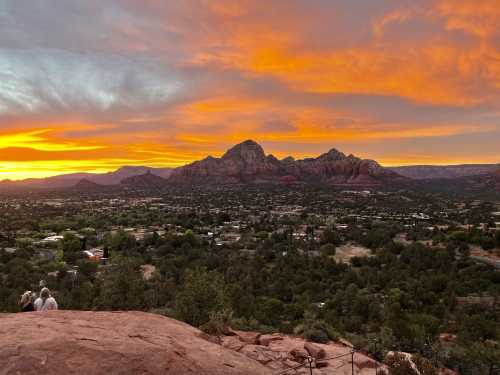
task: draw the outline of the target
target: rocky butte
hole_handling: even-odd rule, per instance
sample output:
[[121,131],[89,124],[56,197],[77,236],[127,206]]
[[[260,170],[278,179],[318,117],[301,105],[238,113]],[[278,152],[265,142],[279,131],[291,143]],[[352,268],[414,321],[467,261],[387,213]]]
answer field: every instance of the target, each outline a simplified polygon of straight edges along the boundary
[[208,157],[204,159],[173,170],[169,179],[170,182],[185,183],[200,183],[209,182],[226,184],[231,183],[290,182],[318,182],[342,186],[377,186],[397,182],[405,182],[407,178],[379,165],[376,161],[361,159],[352,155],[348,156],[334,149],[316,158],[310,158],[299,160],[289,157],[280,160],[272,155],[266,155],[262,147],[257,143],[251,140],[247,140],[231,148],[220,158]]
[[138,188],[160,188],[166,184],[167,180],[148,171],[144,174],[127,177],[121,181],[121,185],[125,187]]

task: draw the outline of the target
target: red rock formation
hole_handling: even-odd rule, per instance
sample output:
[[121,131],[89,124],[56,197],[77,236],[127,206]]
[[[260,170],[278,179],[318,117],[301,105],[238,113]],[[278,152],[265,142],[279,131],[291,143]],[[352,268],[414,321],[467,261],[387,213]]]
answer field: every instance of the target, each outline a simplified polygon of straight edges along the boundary
[[[309,358],[311,360],[315,375],[351,375],[351,349],[338,343],[320,344],[312,344],[301,338],[278,334],[271,335],[260,335],[259,340],[259,345],[245,343],[237,336],[228,336],[222,337],[222,345],[229,348],[233,348],[276,372],[297,368],[295,372],[291,370],[290,374],[309,374]],[[375,367],[384,368],[384,366],[367,356],[357,352],[354,357],[356,375],[373,375]],[[249,337],[254,337],[256,333],[249,333]]]
[[281,335],[277,334],[264,334],[266,335],[261,335],[258,340],[259,345],[268,346],[269,346],[271,342],[276,341],[283,340],[283,338]]
[[248,344],[258,344],[261,334],[256,332],[240,331],[233,330],[231,333],[238,337],[241,342]]
[[0,374],[47,374],[51,375],[84,374],[164,374],[228,375],[273,374],[268,368],[243,354],[228,349],[203,339],[200,331],[186,324],[162,316],[137,312],[95,312],[58,311],[46,313],[29,313],[0,315]]
[[325,350],[317,345],[307,342],[304,344],[304,348],[312,358],[317,359],[323,359],[327,356]]
[[280,161],[272,155],[266,156],[262,147],[253,141],[248,140],[229,149],[221,158],[210,157],[176,169],[172,173],[169,181],[182,183],[197,182],[234,183],[261,182],[291,183],[301,181],[312,181],[329,183],[335,185],[358,186],[376,186],[395,181],[405,181],[405,178],[381,166],[373,160],[363,160],[351,155],[347,156],[337,150],[333,149],[317,158],[312,158],[296,161],[291,156]]
[[[315,375],[351,375],[351,350],[339,344],[310,344],[300,338],[277,334],[263,335],[253,332],[234,331],[231,336],[225,336],[221,338],[209,337],[191,326],[162,316],[138,312],[108,312],[55,311],[46,313],[0,314],[0,373],[29,375],[108,374],[242,375],[266,375],[312,363]],[[376,363],[366,355],[356,353],[355,358],[356,375],[372,375]],[[308,374],[309,370],[302,366],[291,374]]]

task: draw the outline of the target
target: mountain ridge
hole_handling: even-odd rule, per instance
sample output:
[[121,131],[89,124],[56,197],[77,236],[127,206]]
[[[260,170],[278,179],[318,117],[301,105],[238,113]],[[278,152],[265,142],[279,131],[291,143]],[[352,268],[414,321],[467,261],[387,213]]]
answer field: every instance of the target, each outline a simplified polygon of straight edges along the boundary
[[[280,160],[271,154],[266,154],[262,146],[253,140],[248,139],[231,147],[220,157],[209,156],[177,168],[156,168],[144,166],[124,166],[108,173],[79,173],[65,174],[39,179],[34,178],[18,181],[0,180],[0,189],[32,188],[53,189],[83,186],[88,188],[109,186],[146,187],[151,183],[156,187],[166,183],[221,183],[225,184],[238,183],[259,183],[263,182],[280,183],[303,183],[314,182],[340,186],[379,186],[413,180],[425,181],[480,176],[487,176],[500,170],[500,164],[468,164],[443,166],[423,165],[392,167],[384,167],[374,160],[362,159],[351,154],[347,155],[334,148],[315,157],[296,159],[291,155]],[[152,176],[160,177],[155,180]]]
[[376,161],[358,158],[352,155],[347,156],[334,148],[316,158],[308,158],[299,160],[289,157],[279,160],[271,154],[267,155],[259,144],[251,140],[247,140],[232,147],[220,158],[209,157],[175,169],[169,178],[169,182],[186,183],[200,183],[205,182],[224,183],[279,182],[322,182],[334,185],[357,186],[379,186],[392,181],[402,181],[407,179],[381,166]]
[[84,172],[58,175],[39,179],[32,178],[18,181],[6,180],[0,181],[0,187],[9,188],[23,187],[30,188],[40,188],[53,189],[73,187],[77,185],[83,180],[93,183],[100,186],[106,186],[119,185],[124,179],[140,175],[149,172],[157,176],[164,178],[168,177],[173,169],[168,167],[162,168],[156,168],[144,166],[123,166],[114,171],[103,173],[88,173]]
[[457,165],[446,165],[442,166],[436,165],[420,165],[404,166],[388,167],[388,169],[407,177],[414,179],[439,179],[443,178],[448,179],[487,174],[495,171],[500,168],[500,164],[459,164]]

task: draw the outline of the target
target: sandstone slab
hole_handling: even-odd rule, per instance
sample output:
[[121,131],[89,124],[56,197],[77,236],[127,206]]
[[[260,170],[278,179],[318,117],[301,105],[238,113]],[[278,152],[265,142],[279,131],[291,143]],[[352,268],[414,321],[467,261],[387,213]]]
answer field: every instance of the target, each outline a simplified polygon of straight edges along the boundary
[[223,375],[271,375],[272,371],[257,361],[237,352],[203,339],[200,331],[186,324],[162,316],[138,312],[95,312],[73,311],[55,311],[44,313],[0,314],[0,374],[45,375],[89,374],[104,375],[122,374]]

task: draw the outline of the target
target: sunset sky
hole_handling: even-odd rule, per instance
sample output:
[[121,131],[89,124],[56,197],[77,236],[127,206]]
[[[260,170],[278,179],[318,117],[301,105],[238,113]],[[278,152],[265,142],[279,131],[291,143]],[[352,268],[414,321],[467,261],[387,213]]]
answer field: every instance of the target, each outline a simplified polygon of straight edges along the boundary
[[500,8],[498,0],[220,0],[0,0],[0,178],[20,179],[80,171],[108,171],[123,165],[178,166],[209,155],[218,156],[231,145],[251,137],[276,156],[315,156],[333,147],[366,158],[376,159],[384,165],[480,163],[500,162]]

